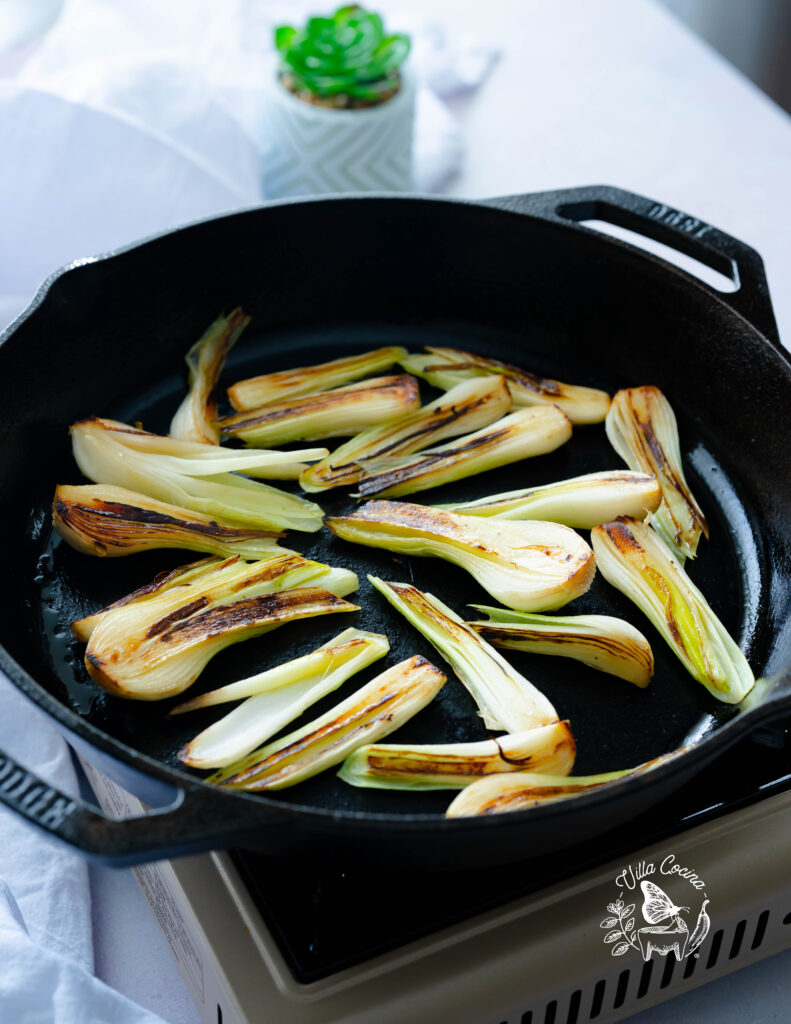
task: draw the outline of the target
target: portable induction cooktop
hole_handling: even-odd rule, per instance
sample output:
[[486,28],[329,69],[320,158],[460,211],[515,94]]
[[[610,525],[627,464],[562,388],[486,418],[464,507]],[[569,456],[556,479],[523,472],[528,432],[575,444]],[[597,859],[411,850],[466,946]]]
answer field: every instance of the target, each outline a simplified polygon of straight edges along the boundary
[[[328,865],[319,847],[310,861],[278,859],[236,849],[133,869],[205,1024],[404,1024],[575,1024],[616,1021],[791,945],[791,741],[785,728],[776,728],[740,742],[677,795],[601,837],[558,853],[499,868],[434,872],[378,870],[376,863],[352,870]],[[143,806],[86,762],[82,762],[104,811],[122,817],[139,813]]]

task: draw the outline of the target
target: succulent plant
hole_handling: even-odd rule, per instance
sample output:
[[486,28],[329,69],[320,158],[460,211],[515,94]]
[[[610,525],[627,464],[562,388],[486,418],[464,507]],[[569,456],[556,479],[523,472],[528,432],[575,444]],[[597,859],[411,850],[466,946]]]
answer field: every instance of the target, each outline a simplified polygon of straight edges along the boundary
[[281,58],[281,73],[285,86],[302,98],[332,106],[366,106],[381,102],[397,91],[400,83],[398,72],[410,49],[410,38],[403,34],[386,34],[381,16],[352,4],[339,8],[330,17],[310,17],[302,29],[284,25],[275,30],[275,44]]

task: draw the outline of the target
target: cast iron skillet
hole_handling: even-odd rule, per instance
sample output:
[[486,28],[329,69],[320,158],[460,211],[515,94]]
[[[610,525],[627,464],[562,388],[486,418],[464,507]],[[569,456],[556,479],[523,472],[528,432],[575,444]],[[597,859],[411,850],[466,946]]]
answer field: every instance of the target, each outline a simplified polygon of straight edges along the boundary
[[[791,459],[787,445],[791,403],[791,363],[779,343],[760,258],[743,244],[685,214],[616,189],[594,187],[474,203],[410,197],[345,197],[276,204],[192,225],[100,259],[82,261],[54,275],[0,343],[0,524],[5,565],[0,667],[98,767],[155,809],[139,819],[114,820],[60,794],[10,759],[0,756],[0,799],[46,830],[96,857],[119,865],[236,844],[289,853],[439,866],[505,862],[564,847],[650,809],[738,739],[791,708]],[[549,376],[608,389],[651,382],[665,390],[677,412],[688,475],[713,528],[691,572],[764,681],[739,709],[718,704],[691,680],[640,613],[601,579],[569,610],[619,613],[645,630],[656,652],[657,675],[646,692],[563,659],[512,655],[517,666],[543,689],[575,729],[579,773],[631,766],[695,739],[694,747],[651,773],[554,805],[485,819],[445,820],[449,794],[404,794],[351,789],[330,773],[271,797],[214,790],[178,764],[176,750],[215,715],[211,711],[166,721],[163,706],[121,701],[98,692],[83,673],[81,648],[69,639],[68,622],[148,581],[161,569],[190,559],[180,552],[99,561],[79,555],[51,537],[49,508],[55,483],[79,481],[67,442],[67,424],[95,412],[164,430],[183,392],[182,356],[212,318],[239,303],[254,319],[229,364],[226,380],[387,344],[450,344],[503,358]],[[489,599],[467,575],[444,563],[358,548],[323,533],[291,536],[288,542],[311,556],[356,569],[362,578],[359,623],[391,636],[391,664],[418,651],[443,662],[368,586],[365,573],[415,582],[458,608]],[[464,498],[619,465],[600,426],[581,428],[559,452],[421,496],[429,503]],[[355,620],[339,616],[289,626],[225,651],[211,663],[193,693],[311,650]],[[486,735],[465,690],[451,679],[437,700],[398,733],[407,742],[471,739]],[[732,277],[739,289],[721,294],[665,262],[576,224],[592,218],[611,221],[659,239]],[[330,514],[351,506],[350,498],[333,494],[321,501]],[[324,704],[331,704],[361,683],[359,677]]]

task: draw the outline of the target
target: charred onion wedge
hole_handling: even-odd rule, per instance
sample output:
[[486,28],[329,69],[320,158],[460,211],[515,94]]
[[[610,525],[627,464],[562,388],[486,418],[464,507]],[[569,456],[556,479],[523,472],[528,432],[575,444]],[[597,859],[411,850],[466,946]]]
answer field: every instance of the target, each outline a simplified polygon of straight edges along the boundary
[[657,762],[650,762],[638,768],[577,777],[535,772],[515,772],[490,776],[475,781],[455,797],[446,811],[446,817],[466,817],[493,814],[520,810],[556,800],[570,798],[647,770]]
[[228,397],[234,409],[239,410],[253,409],[271,403],[317,393],[335,388],[375,373],[380,373],[396,365],[406,354],[406,349],[398,345],[381,348],[350,357],[345,357],[320,364],[262,375],[242,380],[228,388]]
[[221,437],[216,422],[218,409],[212,395],[225,363],[228,353],[250,320],[238,307],[229,316],[222,316],[213,322],[201,338],[192,346],[186,357],[189,376],[189,392],[172,419],[169,432],[171,436],[194,442],[217,445]]
[[406,375],[381,377],[296,399],[288,399],[234,414],[221,420],[219,424],[223,435],[240,439],[249,445],[267,447],[295,441],[309,441],[332,437],[348,436],[420,409],[420,396],[416,378]]
[[558,722],[559,717],[549,700],[532,684],[519,673],[492,647],[472,630],[449,608],[433,595],[424,593],[410,584],[387,582],[369,575],[369,581],[435,648],[454,670],[477,704],[486,728],[515,733]]
[[368,496],[376,494],[385,497],[402,496],[429,489],[527,458],[551,452],[571,438],[571,424],[563,412],[551,405],[539,408],[521,409],[486,427],[441,446],[407,457],[394,459],[380,458],[366,459],[362,464],[365,474],[359,485],[359,495]]
[[73,624],[74,636],[90,635],[84,661],[90,677],[110,693],[134,699],[155,700],[179,694],[195,681],[209,660],[223,648],[296,619],[358,609],[340,598],[357,588],[357,576],[348,570],[335,569],[290,553],[247,564],[236,557],[223,561],[208,559],[187,568],[167,583],[131,594],[128,600]]
[[352,542],[406,554],[442,558],[464,568],[495,598],[510,607],[528,611],[556,608],[585,593],[590,586],[595,572],[593,552],[586,542],[572,530],[559,524],[532,520],[515,522],[469,517],[426,506],[403,502],[371,501],[349,516],[327,518],[326,524],[337,536]]
[[283,738],[279,739],[210,777],[208,781],[224,786],[254,790],[277,789],[293,785],[339,763],[362,744],[375,741],[394,731],[429,703],[446,681],[445,675],[423,657],[413,656],[381,674],[324,715]]
[[437,441],[462,434],[466,431],[488,425],[503,416],[511,407],[511,396],[502,377],[487,377],[461,384],[441,397],[414,412],[377,427],[372,427],[346,442],[322,461],[306,470],[300,477],[300,483],[304,490],[312,492],[355,483],[365,474],[360,462],[367,459],[415,452]]
[[314,532],[321,528],[322,511],[319,505],[239,474],[255,471],[257,475],[269,464],[281,465],[305,461],[311,457],[311,450],[294,452],[243,451],[200,444],[160,436],[111,420],[94,417],[76,423],[70,428],[74,457],[83,474],[96,483],[116,485],[189,510],[242,525],[267,529],[291,529]]
[[536,519],[557,522],[573,528],[588,529],[623,514],[641,519],[658,508],[662,498],[661,488],[653,476],[627,470],[616,470],[593,473],[527,489],[516,490],[457,504],[445,504],[436,507],[463,514],[504,519]]
[[623,779],[643,774],[683,754],[688,748],[684,747],[645,762],[634,768],[586,776],[566,776],[528,771],[494,775],[476,781],[456,796],[446,811],[446,817],[467,817],[521,810],[556,800],[574,797],[597,788],[615,783]]
[[171,548],[205,552],[221,557],[238,556],[247,559],[267,558],[280,550],[276,542],[283,533],[240,527],[229,521],[210,517],[149,498],[144,495],[109,485],[59,485],[55,492],[52,511],[53,525],[60,536],[74,548],[86,554],[102,557],[116,557],[159,548]]
[[421,377],[434,386],[447,389],[470,377],[498,373],[506,379],[516,407],[549,404],[559,406],[574,424],[600,423],[606,416],[610,402],[609,395],[601,390],[562,383],[552,379],[544,378],[509,364],[454,348],[426,346],[428,355],[413,354],[399,361],[406,371]]
[[373,661],[389,652],[389,642],[386,636],[364,631],[351,627],[310,653],[247,678],[207,692],[175,706],[168,713],[168,718],[188,712],[273,692],[290,691],[292,687],[303,684],[308,680],[323,680],[326,673],[332,673],[350,663],[357,663],[360,656],[366,653]]
[[[210,574],[224,572],[228,565],[239,563],[239,557],[234,555],[231,559],[222,560],[212,556],[159,574],[149,583],[126,595],[102,609],[83,618],[72,622],[70,631],[76,640],[87,643],[94,629],[108,613],[129,604],[157,596],[163,596],[167,591],[186,586],[193,581],[205,581]],[[178,606],[177,598],[172,607]]]
[[[140,700],[158,700],[178,695],[193,683],[212,656],[229,645],[261,634],[288,622],[319,615],[360,610],[358,606],[349,603],[319,587],[304,587],[255,598],[244,599],[185,615],[184,619],[171,624],[162,619],[132,638],[115,633],[113,620],[107,620],[94,630],[85,655],[85,664],[91,678],[104,689],[117,696]],[[160,626],[163,631],[158,634],[151,632]]]
[[651,385],[618,391],[615,395],[605,423],[607,435],[614,449],[633,470],[654,474],[661,488],[663,499],[658,511],[652,516],[651,522],[679,561],[695,557],[701,532],[708,538],[708,526],[704,515],[692,494],[684,476],[676,418],[670,403],[659,388]]
[[754,686],[754,676],[744,655],[725,629],[701,593],[655,532],[645,524],[625,517],[595,527],[591,536],[599,568],[606,579],[639,607],[662,635],[690,674],[721,702],[738,704]]
[[178,755],[184,763],[197,768],[219,768],[239,761],[318,701],[332,692],[353,675],[388,653],[390,644],[385,636],[351,628],[309,654],[196,698],[172,710],[172,715],[246,697],[244,702],[196,736]]
[[600,671],[617,676],[642,688],[648,686],[654,672],[654,661],[650,644],[638,630],[626,621],[615,617],[599,615],[555,616],[532,614],[484,605],[472,605],[474,609],[489,615],[488,621],[475,621],[466,623],[496,647],[532,653],[569,657]]
[[460,789],[489,774],[529,770],[567,776],[573,767],[576,747],[568,722],[559,722],[519,733],[479,742],[427,745],[372,744],[360,748],[346,759],[337,774],[342,780],[357,787],[414,790]]

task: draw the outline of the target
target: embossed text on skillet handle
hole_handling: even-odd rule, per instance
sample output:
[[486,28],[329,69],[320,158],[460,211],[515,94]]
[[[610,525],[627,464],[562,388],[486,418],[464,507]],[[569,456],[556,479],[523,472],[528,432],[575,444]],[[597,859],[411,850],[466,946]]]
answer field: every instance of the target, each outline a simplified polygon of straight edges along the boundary
[[[622,227],[664,244],[697,260],[731,279],[737,287],[733,292],[722,292],[691,277],[698,287],[703,287],[742,316],[768,340],[785,358],[790,358],[780,342],[762,259],[749,245],[698,218],[670,205],[613,186],[591,185],[547,192],[508,196],[485,200],[483,205],[572,225],[582,221],[599,220]],[[606,244],[623,245],[620,241],[606,236]],[[646,254],[646,258],[657,260],[656,256]]]

